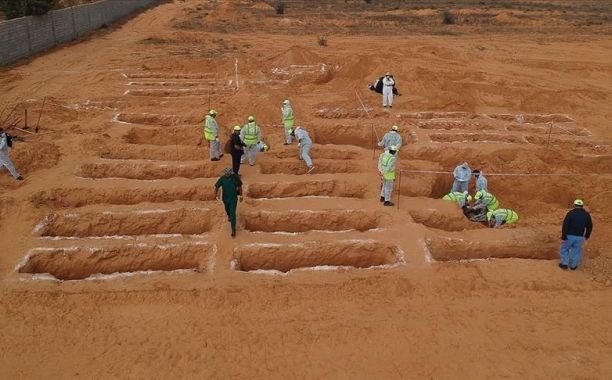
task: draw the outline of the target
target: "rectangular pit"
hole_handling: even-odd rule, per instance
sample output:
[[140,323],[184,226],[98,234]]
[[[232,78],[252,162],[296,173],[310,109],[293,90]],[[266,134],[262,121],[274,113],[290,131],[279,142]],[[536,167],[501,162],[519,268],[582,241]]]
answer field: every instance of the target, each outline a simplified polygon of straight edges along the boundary
[[394,266],[403,263],[403,254],[399,247],[372,240],[351,240],[349,241],[339,241],[332,243],[313,242],[298,244],[251,244],[238,247],[234,249],[234,269],[241,271],[275,270],[285,273],[295,269],[310,268],[325,266],[361,268],[372,268],[384,266]]
[[[348,160],[356,159],[360,158],[359,152],[349,150],[339,147],[335,149],[331,149],[327,147],[317,146],[315,145],[311,151],[311,157],[314,159],[325,159]],[[298,148],[293,149],[288,149],[272,153],[273,156],[280,159],[293,158],[298,158]]]
[[215,87],[211,86],[206,88],[148,88],[144,89],[133,88],[126,91],[125,95],[137,96],[160,97],[174,97],[197,96],[206,96],[212,94],[226,93],[236,91],[232,88],[224,87]]
[[47,216],[35,227],[34,234],[43,237],[92,237],[149,235],[166,234],[186,234],[191,235],[207,233],[213,228],[213,221],[217,215],[210,209],[186,208],[169,210],[116,211],[72,213],[55,213]]
[[264,232],[289,232],[293,233],[297,232],[320,231],[345,231],[350,230],[365,231],[377,228],[388,223],[388,216],[382,212],[358,210],[335,210],[313,211],[290,210],[285,212],[260,211],[243,213],[242,215],[245,221],[245,229],[249,231]]
[[201,146],[182,146],[178,147],[174,146],[143,145],[133,144],[114,144],[107,147],[102,148],[100,152],[101,158],[112,159],[137,159],[152,160],[175,161],[188,161],[209,160],[209,150]]
[[103,179],[106,178],[118,178],[144,180],[152,180],[176,178],[186,178],[190,179],[203,178],[214,178],[220,176],[224,166],[221,162],[216,165],[207,163],[195,164],[160,164],[152,162],[107,162],[103,163],[90,163],[82,165],[75,173],[78,176],[85,178]]
[[203,118],[181,116],[177,115],[154,114],[148,113],[120,113],[114,116],[114,120],[124,123],[163,126],[174,126],[180,124],[194,124],[194,127],[203,121]]
[[124,137],[125,142],[132,144],[137,144],[158,145],[165,146],[169,145],[174,146],[196,146],[202,136],[202,127],[198,126],[191,127],[178,127],[156,128],[132,127]]
[[247,185],[247,196],[250,198],[262,199],[279,198],[287,198],[313,196],[334,197],[364,198],[367,190],[364,185],[343,181],[331,180],[325,181],[305,181],[286,183],[281,183],[277,182],[271,183],[252,183]]
[[445,120],[441,121],[435,120],[429,121],[419,121],[417,124],[418,127],[422,129],[433,130],[462,130],[475,131],[494,130],[495,127],[488,125],[483,125],[479,123],[475,122],[471,122],[455,120]]
[[435,133],[429,135],[431,141],[433,142],[468,143],[503,143],[524,144],[526,143],[525,139],[521,136],[484,133],[440,133],[436,134]]
[[148,245],[144,244],[128,244],[115,247],[96,248],[86,247],[62,248],[40,248],[31,250],[16,269],[20,273],[39,274],[48,274],[59,280],[81,280],[99,275],[122,274],[150,271],[161,271],[190,270],[201,272],[212,266],[217,246],[205,243],[190,243],[185,244]]
[[129,73],[123,74],[126,78],[135,79],[173,79],[208,79],[215,76],[215,73],[164,73],[142,72],[136,72],[134,73]]
[[549,260],[558,259],[559,241],[550,236],[539,236],[532,234],[517,234],[514,236],[506,236],[502,239],[494,239],[491,237],[486,240],[485,234],[483,240],[467,240],[456,238],[429,238],[425,240],[432,257],[438,261],[449,261],[494,258],[513,258],[528,259]]
[[[357,173],[365,172],[358,161],[327,161],[317,160],[313,162],[315,169],[311,174]],[[280,162],[276,161],[272,162],[263,162],[259,164],[261,173],[264,174],[292,174],[297,175],[306,174],[308,168],[304,162],[295,160],[291,162],[285,161]]]
[[31,198],[31,202],[36,206],[46,206],[56,208],[75,207],[79,207],[96,204],[129,205],[137,204],[145,202],[156,203],[166,203],[176,201],[211,201],[215,199],[209,186],[197,186],[179,187],[170,186],[162,188],[123,188],[119,187],[105,188],[58,188],[46,190],[34,194]]

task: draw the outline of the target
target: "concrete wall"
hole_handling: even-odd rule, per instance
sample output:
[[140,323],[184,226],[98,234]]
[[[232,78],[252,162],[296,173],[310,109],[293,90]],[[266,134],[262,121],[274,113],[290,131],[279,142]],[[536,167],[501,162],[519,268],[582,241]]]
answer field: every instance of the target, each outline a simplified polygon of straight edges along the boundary
[[56,45],[74,40],[104,25],[109,25],[115,21],[139,9],[150,5],[158,0],[103,0],[95,3],[77,6],[53,11],[41,16],[31,16],[0,22],[0,65],[7,65],[21,59],[44,51]]

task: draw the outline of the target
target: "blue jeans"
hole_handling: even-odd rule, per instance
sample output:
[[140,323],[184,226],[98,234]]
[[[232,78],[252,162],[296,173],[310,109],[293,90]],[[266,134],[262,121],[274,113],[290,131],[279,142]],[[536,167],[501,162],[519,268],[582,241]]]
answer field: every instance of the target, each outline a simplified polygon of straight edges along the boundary
[[561,264],[565,265],[569,265],[571,267],[576,267],[580,264],[581,258],[582,246],[584,242],[584,237],[580,236],[571,235],[567,235],[567,240],[563,241],[562,242],[560,249]]

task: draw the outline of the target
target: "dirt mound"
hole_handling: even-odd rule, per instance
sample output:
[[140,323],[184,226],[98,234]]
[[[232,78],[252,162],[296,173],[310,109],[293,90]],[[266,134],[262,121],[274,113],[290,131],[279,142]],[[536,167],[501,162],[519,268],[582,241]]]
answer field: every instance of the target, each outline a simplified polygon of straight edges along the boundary
[[319,53],[315,53],[313,49],[303,45],[294,45],[282,53],[281,53],[268,59],[269,64],[270,64],[277,68],[285,68],[294,65],[318,65],[326,61]]
[[45,168],[49,168],[57,165],[60,157],[60,152],[58,146],[52,143],[27,141],[25,142],[16,142],[11,152],[11,157],[17,169],[23,174],[30,173],[35,170]]

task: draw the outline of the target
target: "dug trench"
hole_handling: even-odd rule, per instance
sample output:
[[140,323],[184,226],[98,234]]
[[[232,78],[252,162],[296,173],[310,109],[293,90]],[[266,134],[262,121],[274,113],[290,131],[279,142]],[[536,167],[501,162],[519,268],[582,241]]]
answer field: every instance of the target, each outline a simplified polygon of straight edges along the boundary
[[360,268],[369,268],[383,266],[390,266],[403,263],[403,255],[400,249],[396,246],[372,240],[351,240],[349,241],[339,241],[332,243],[312,242],[296,244],[252,244],[235,247],[234,252],[234,269],[241,271],[274,270],[282,272],[288,272],[294,269],[307,268],[313,268],[323,266],[336,266]]
[[174,126],[178,124],[188,124],[199,125],[203,121],[201,117],[191,117],[175,115],[156,114],[146,113],[120,113],[115,116],[114,120],[125,123],[138,124],[157,126]]
[[451,142],[482,143],[502,143],[525,144],[528,142],[521,136],[509,135],[490,133],[433,133],[429,135],[431,142],[439,142],[446,143]]
[[[318,160],[313,162],[315,169],[312,174],[343,173],[359,173],[364,172],[364,169],[359,161],[338,161],[332,160],[326,161],[322,160]],[[274,162],[262,162],[259,164],[261,173],[264,174],[296,174],[294,175],[306,174],[308,169],[305,163],[296,159],[295,161],[290,161],[286,160],[281,162],[276,161]]]
[[214,87],[216,86],[203,87],[207,85],[202,83],[202,87],[194,88],[163,88],[149,89],[151,88],[143,89],[130,89],[126,91],[126,95],[149,97],[164,97],[168,98],[173,97],[199,96],[214,95],[232,92],[236,90],[222,86]]
[[127,244],[115,247],[95,248],[86,247],[34,249],[28,253],[23,262],[17,269],[18,273],[41,274],[49,274],[60,280],[80,280],[96,275],[123,274],[146,271],[160,271],[191,270],[199,272],[203,271],[210,267],[216,251],[216,246],[205,243],[189,243],[183,244],[149,245],[141,244],[133,245]]
[[321,181],[301,181],[282,183],[278,182],[268,183],[252,183],[247,185],[247,196],[250,198],[260,199],[283,198],[314,196],[333,197],[364,198],[368,189],[364,185],[346,181],[334,180],[323,180]]
[[101,163],[87,163],[78,168],[75,174],[80,177],[87,178],[101,179],[106,178],[118,178],[144,180],[150,180],[176,178],[178,177],[191,179],[202,178],[212,178],[220,176],[223,168],[223,163],[212,164],[208,163],[172,164],[165,164],[150,162],[105,162]]
[[[208,148],[201,146],[191,146],[181,145],[179,149],[174,146],[147,145],[133,144],[120,144],[118,145],[109,145],[100,149],[100,155],[102,158],[115,159],[142,159],[172,161],[186,161],[209,160]],[[335,149],[315,145],[311,151],[311,157],[314,159],[332,159],[343,160],[358,159],[360,156],[359,152],[352,150],[343,150],[339,147]],[[276,149],[266,154],[266,156],[272,156],[279,159],[296,158],[298,154],[297,147],[281,149],[280,151]]]
[[137,188],[139,189],[117,187],[107,188],[57,188],[41,191],[33,195],[30,200],[35,207],[46,206],[54,208],[71,207],[80,207],[97,204],[126,205],[131,205],[145,202],[156,203],[166,203],[176,201],[213,201],[214,197],[211,190],[212,184],[209,186],[187,186],[183,187],[171,186],[160,188]]
[[245,229],[254,232],[304,232],[316,230],[323,231],[345,231],[350,230],[365,231],[377,228],[389,224],[389,216],[381,212],[371,212],[363,210],[334,210],[312,211],[293,210],[284,212],[265,211],[247,212],[242,214],[245,222]]
[[558,259],[559,235],[523,229],[521,230],[487,230],[480,232],[478,236],[474,235],[466,235],[459,237],[431,237],[426,239],[427,248],[434,259],[440,261],[449,261],[475,259],[498,258],[540,259],[549,260]]
[[209,232],[213,228],[214,220],[218,214],[208,209],[200,208],[180,208],[169,210],[114,211],[71,213],[55,213],[47,216],[35,227],[34,234],[44,237],[81,237],[128,236],[166,234],[185,234],[194,235]]

